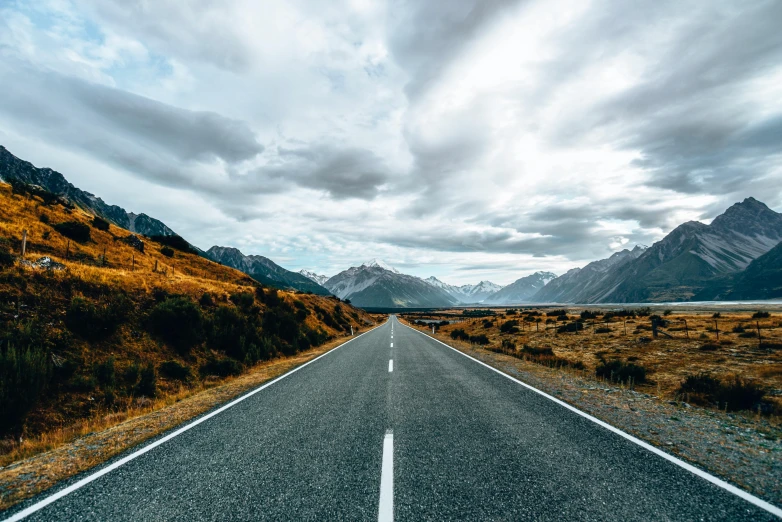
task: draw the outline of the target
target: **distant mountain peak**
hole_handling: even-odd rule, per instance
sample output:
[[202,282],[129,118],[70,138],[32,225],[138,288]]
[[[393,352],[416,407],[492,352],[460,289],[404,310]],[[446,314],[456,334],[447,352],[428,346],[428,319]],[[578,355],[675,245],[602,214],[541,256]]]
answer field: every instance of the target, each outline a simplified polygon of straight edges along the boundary
[[396,269],[384,261],[380,259],[375,258],[367,262],[363,262],[361,266],[370,268],[374,267],[379,268],[390,271],[397,274],[401,273]]
[[322,287],[329,278],[328,276],[322,275],[305,269],[301,269],[298,273],[307,278],[317,283]]

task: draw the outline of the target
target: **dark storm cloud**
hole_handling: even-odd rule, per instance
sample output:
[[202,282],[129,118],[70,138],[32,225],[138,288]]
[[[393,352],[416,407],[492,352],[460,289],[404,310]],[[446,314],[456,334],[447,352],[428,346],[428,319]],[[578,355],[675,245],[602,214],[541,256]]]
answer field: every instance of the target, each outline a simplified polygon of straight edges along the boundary
[[168,185],[186,183],[191,177],[179,162],[211,162],[218,159],[229,164],[251,159],[264,150],[247,124],[210,112],[192,111],[168,105],[123,91],[15,63],[13,67],[0,65],[0,78],[4,78],[4,92],[0,100],[0,112],[14,119],[21,125],[35,128],[62,145],[87,151],[99,158]]

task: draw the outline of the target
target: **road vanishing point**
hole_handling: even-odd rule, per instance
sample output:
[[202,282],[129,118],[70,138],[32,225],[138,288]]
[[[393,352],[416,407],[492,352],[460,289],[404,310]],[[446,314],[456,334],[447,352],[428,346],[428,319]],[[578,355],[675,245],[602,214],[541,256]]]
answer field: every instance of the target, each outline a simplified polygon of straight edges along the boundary
[[393,315],[386,323],[211,412],[1,513],[0,519],[41,521],[90,520],[341,520],[777,520],[782,511],[769,504],[400,323]]

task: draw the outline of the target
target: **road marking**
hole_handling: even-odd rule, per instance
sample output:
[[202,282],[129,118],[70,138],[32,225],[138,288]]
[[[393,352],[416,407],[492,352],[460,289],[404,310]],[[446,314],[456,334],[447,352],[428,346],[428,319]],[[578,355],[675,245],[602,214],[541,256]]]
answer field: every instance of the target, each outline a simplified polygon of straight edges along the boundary
[[390,347],[394,348],[393,347],[393,342],[391,342],[390,345]]
[[626,439],[686,470],[731,493],[764,510],[782,519],[782,509],[781,509],[698,468],[663,451],[658,448],[631,435],[540,390],[509,375],[471,356],[456,349],[437,339],[409,326],[403,325],[429,338],[465,357],[503,376],[577,414]]
[[383,445],[379,505],[378,522],[393,522],[393,432],[389,429],[385,435]]
[[389,359],[389,364],[388,371],[389,373],[393,372],[393,359],[391,359],[390,361]]
[[364,335],[373,331],[376,327],[351,339],[331,350],[303,364],[247,393],[216,410],[199,418],[156,441],[111,464],[67,487],[51,495],[2,521],[3,522],[15,522],[19,521],[92,482],[144,454],[230,408],[305,367],[326,356]]

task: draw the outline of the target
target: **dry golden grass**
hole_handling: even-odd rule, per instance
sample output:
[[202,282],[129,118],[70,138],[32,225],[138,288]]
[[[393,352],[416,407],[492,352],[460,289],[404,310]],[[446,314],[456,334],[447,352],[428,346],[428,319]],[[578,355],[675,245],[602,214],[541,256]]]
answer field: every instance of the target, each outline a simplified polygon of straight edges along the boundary
[[[504,310],[496,309],[498,316],[483,318],[467,318],[461,322],[438,328],[438,336],[451,342],[450,333],[455,329],[461,328],[471,335],[486,334],[490,341],[489,348],[498,349],[504,339],[516,343],[516,354],[525,359],[520,350],[525,346],[539,348],[550,347],[555,355],[568,360],[582,362],[586,369],[582,371],[593,374],[601,358],[608,361],[619,360],[642,366],[648,370],[648,382],[637,387],[665,399],[672,400],[677,398],[677,390],[688,375],[706,373],[719,378],[727,379],[738,376],[758,384],[770,392],[765,399],[782,408],[782,313],[772,313],[770,318],[753,320],[751,312],[720,312],[721,318],[712,318],[712,312],[677,311],[665,317],[672,324],[664,330],[675,338],[669,338],[662,335],[653,340],[649,317],[639,317],[625,321],[615,318],[606,323],[601,319],[587,320],[585,329],[578,333],[557,333],[553,325],[546,327],[544,315],[542,323],[524,323],[524,329],[516,334],[501,333],[499,327],[505,320],[520,319],[524,316],[505,316]],[[761,329],[762,343],[756,337],[743,337],[732,329],[741,326],[756,335],[758,323]],[[428,316],[426,318],[452,320],[461,319],[459,310]],[[593,334],[593,326],[610,328],[610,333]],[[577,318],[581,309],[569,309],[571,319]],[[484,328],[484,319],[493,320],[491,328]],[[414,320],[422,316],[407,315],[407,319]],[[685,334],[684,321],[686,320],[689,338]],[[640,342],[642,337],[650,338],[650,342]],[[715,327],[715,319],[719,330],[719,341]]]

